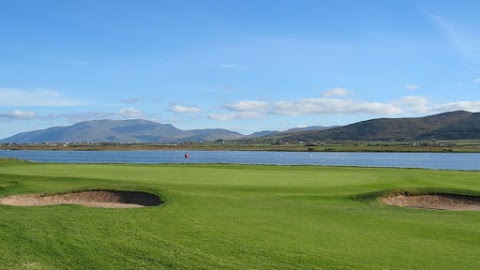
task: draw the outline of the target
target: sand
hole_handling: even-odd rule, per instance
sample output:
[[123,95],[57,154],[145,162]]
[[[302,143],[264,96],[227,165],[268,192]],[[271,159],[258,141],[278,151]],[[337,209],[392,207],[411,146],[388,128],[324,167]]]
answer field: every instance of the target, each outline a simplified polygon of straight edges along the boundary
[[382,198],[381,201],[389,205],[405,207],[421,208],[434,209],[451,210],[468,211],[480,211],[480,197],[466,196],[462,195],[444,194],[427,194],[425,195],[398,195]]
[[155,195],[143,192],[122,191],[104,190],[94,190],[92,191],[86,191],[46,195],[33,194],[21,195],[16,195],[0,198],[0,204],[18,206],[45,206],[52,205],[75,204],[88,207],[107,208],[133,208],[149,206],[156,206],[161,204],[161,200]]

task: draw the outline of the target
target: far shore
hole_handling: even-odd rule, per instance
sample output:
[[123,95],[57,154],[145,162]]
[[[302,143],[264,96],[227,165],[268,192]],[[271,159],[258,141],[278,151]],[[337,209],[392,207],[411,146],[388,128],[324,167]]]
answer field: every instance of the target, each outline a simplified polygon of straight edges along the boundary
[[465,141],[439,141],[417,142],[356,142],[334,143],[293,143],[271,144],[266,143],[256,144],[249,144],[229,141],[221,142],[190,143],[168,144],[147,144],[125,143],[53,143],[31,144],[0,144],[0,150],[48,150],[71,151],[124,151],[147,150],[167,150],[202,151],[274,151],[297,152],[421,152],[444,153],[480,153],[480,141],[471,140]]

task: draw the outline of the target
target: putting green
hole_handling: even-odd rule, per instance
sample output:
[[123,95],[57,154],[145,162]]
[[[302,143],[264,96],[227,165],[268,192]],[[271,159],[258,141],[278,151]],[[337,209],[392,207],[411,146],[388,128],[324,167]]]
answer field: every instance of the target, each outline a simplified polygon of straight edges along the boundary
[[477,269],[480,250],[480,212],[468,211],[430,210],[389,206],[377,199],[397,191],[450,193],[473,195],[480,195],[480,172],[438,171],[429,170],[303,166],[193,165],[106,165],[42,164],[7,164],[0,167],[0,196],[41,193],[58,193],[85,189],[141,191],[159,196],[166,203],[162,206],[130,209],[87,208],[75,205],[62,205],[38,207],[20,207],[0,205],[0,269],[453,269]]

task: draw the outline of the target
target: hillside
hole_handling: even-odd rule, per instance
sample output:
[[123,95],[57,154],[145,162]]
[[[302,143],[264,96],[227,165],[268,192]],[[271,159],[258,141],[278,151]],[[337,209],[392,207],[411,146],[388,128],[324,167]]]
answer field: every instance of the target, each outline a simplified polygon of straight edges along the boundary
[[150,121],[138,119],[134,120],[98,120],[81,122],[67,127],[54,127],[42,130],[21,133],[0,141],[2,143],[54,143],[79,142],[98,143],[102,142],[119,143],[167,143],[196,142],[222,140],[241,140],[245,142],[259,142],[270,143],[282,141],[287,142],[360,141],[402,141],[425,140],[455,140],[480,139],[480,113],[474,113],[463,111],[457,111],[428,116],[413,118],[383,118],[364,121],[345,126],[328,128],[316,126],[299,129],[292,129],[285,131],[267,131],[257,132],[246,136],[239,133],[224,129],[209,129],[181,130],[169,124],[162,124]]
[[18,143],[54,143],[77,142],[108,142],[131,143],[165,143],[184,142],[191,141],[195,142],[204,141],[213,141],[218,139],[227,140],[242,138],[244,135],[239,133],[223,129],[182,130],[175,127],[169,124],[162,124],[145,120],[135,119],[137,120],[98,120],[81,122],[68,127],[54,127],[42,130],[21,133],[2,140],[0,142],[7,143],[11,142]]
[[278,140],[295,142],[300,141],[391,141],[426,140],[436,139],[438,140],[461,139],[480,139],[480,113],[472,113],[464,111],[457,111],[416,118],[388,118],[374,119],[360,122],[345,126],[325,130],[301,132],[265,137],[264,140]]
[[287,130],[283,131],[271,130],[265,130],[256,132],[251,134],[246,137],[250,138],[257,138],[261,137],[278,135],[304,131],[311,131],[324,130],[329,129],[334,127],[313,126],[306,126],[308,127],[303,127],[291,128]]

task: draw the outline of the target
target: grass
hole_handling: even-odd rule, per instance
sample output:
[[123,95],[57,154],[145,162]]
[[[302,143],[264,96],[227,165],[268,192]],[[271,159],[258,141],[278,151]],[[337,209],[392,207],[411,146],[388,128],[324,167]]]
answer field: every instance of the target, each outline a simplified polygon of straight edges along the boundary
[[0,166],[5,165],[14,165],[25,164],[29,164],[32,162],[15,158],[5,158],[1,157],[0,160]]
[[398,191],[441,190],[480,196],[480,172],[440,171],[431,170],[303,166],[189,165],[185,171],[182,165],[152,165],[28,164],[10,162],[0,167],[0,195],[41,192],[63,192],[71,190],[104,188],[146,191],[159,195],[166,203],[162,206],[138,209],[97,209],[71,205],[40,207],[0,206],[0,269],[445,269],[477,269],[480,250],[480,213],[400,208],[382,205],[375,198],[380,195]]

